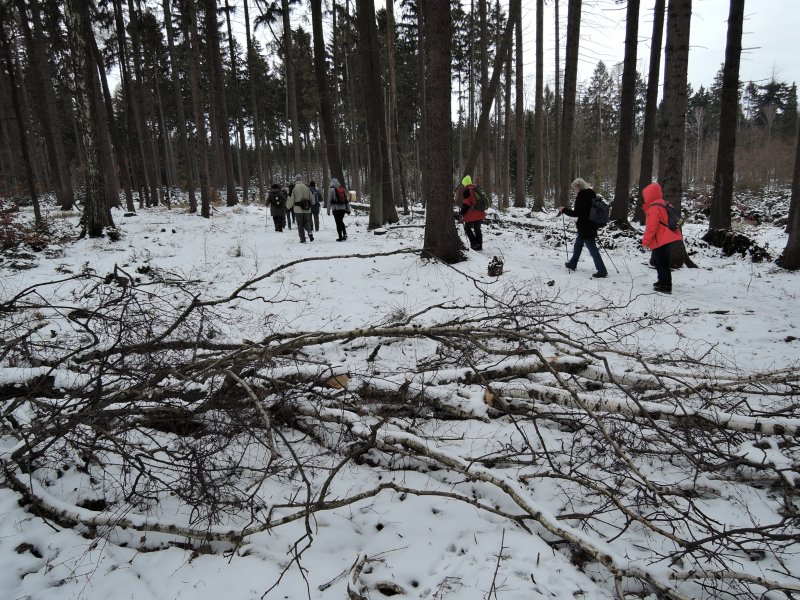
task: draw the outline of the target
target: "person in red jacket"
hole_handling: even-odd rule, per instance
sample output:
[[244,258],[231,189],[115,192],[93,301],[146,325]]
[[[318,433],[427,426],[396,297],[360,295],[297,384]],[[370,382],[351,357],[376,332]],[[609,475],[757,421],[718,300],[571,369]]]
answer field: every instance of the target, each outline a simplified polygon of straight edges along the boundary
[[673,230],[668,227],[669,219],[666,208],[666,202],[663,198],[661,185],[653,183],[643,189],[644,208],[646,215],[645,230],[642,240],[642,245],[652,250],[653,260],[657,273],[657,281],[653,286],[655,291],[669,294],[672,290],[671,267],[671,256],[673,250],[683,238],[680,229]]
[[472,249],[478,251],[482,250],[482,239],[481,224],[486,216],[485,211],[477,208],[478,203],[474,185],[470,176],[466,175],[462,180],[462,185],[464,186],[462,207],[460,211],[463,218],[465,232],[469,240]]

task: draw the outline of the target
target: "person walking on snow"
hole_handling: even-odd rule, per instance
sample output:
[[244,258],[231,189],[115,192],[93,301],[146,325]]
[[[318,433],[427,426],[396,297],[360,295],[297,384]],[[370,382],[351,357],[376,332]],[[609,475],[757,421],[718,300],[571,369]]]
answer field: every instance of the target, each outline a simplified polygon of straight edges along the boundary
[[590,214],[593,198],[597,195],[585,180],[577,177],[571,185],[572,189],[576,196],[573,208],[563,207],[559,208],[559,214],[565,214],[571,217],[577,217],[576,227],[577,235],[574,242],[572,258],[564,264],[570,270],[576,270],[578,260],[585,245],[594,262],[596,272],[591,276],[597,278],[606,278],[608,273],[603,261],[596,243],[598,228],[590,219]]
[[302,176],[298,174],[295,178],[295,182],[286,207],[293,210],[294,215],[301,243],[306,243],[305,237],[307,232],[310,241],[314,241],[311,210],[313,201],[312,194],[310,188],[302,182]]
[[482,251],[482,238],[481,225],[486,217],[485,211],[478,209],[478,201],[475,186],[470,175],[466,175],[462,180],[462,185],[464,186],[462,206],[460,212],[463,219],[464,229],[472,249],[478,251]]
[[655,182],[642,189],[646,217],[645,228],[641,245],[652,250],[653,262],[657,272],[657,280],[653,287],[655,291],[670,294],[672,290],[671,267],[671,259],[673,250],[683,238],[680,229],[671,230],[668,225],[669,221],[666,201],[664,200],[661,186]]
[[309,187],[312,193],[313,200],[312,201],[312,214],[314,229],[317,233],[319,231],[320,221],[319,216],[321,207],[323,200],[321,193],[317,188],[314,180],[310,180]]
[[327,202],[327,212],[330,216],[332,211],[336,226],[338,237],[336,241],[343,241],[347,239],[347,233],[344,221],[344,215],[350,213],[350,208],[346,190],[340,183],[337,178],[332,178],[330,184]]
[[274,225],[276,232],[282,232],[285,221],[285,214],[286,196],[278,183],[273,183],[267,198],[267,203]]

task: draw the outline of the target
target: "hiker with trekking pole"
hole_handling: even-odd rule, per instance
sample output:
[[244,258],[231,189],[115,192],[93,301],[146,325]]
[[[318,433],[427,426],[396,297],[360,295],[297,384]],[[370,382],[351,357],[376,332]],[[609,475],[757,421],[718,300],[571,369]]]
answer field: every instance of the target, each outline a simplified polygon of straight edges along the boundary
[[[573,208],[561,207],[558,213],[562,215],[562,224],[564,214],[573,217],[577,217],[577,235],[574,242],[572,256],[565,264],[568,270],[572,271],[576,270],[578,261],[585,245],[594,262],[596,271],[591,277],[598,278],[606,278],[608,273],[599,251],[596,241],[598,229],[603,225],[598,222],[603,217],[596,214],[603,208],[600,203],[604,204],[607,223],[608,208],[603,199],[598,196],[585,180],[577,177],[571,185],[572,189],[576,196]],[[595,221],[590,217],[595,215]],[[593,208],[595,203],[599,204]]]

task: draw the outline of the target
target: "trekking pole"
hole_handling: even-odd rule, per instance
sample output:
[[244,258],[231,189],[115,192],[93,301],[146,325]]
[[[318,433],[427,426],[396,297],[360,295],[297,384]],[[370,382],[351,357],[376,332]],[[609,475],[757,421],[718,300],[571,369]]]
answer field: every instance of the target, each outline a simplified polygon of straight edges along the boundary
[[563,232],[563,236],[565,248],[565,254],[568,262],[570,258],[567,241],[567,235],[564,215],[561,211],[562,220]]
[[603,244],[602,249],[605,251],[606,255],[614,268],[617,274],[621,273],[620,272],[616,266],[607,248]]

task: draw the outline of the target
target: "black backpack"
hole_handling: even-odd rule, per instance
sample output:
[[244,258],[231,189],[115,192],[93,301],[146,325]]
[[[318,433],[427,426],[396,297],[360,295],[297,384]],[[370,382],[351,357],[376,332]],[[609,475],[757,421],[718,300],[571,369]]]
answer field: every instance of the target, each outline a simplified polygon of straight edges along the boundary
[[598,228],[603,227],[608,223],[610,215],[610,206],[601,195],[595,195],[591,201],[591,206],[589,214],[589,221]]
[[280,191],[274,190],[276,191],[270,191],[269,196],[269,203],[275,207],[279,207],[283,205],[283,199]]
[[661,223],[667,226],[670,230],[675,231],[680,229],[683,223],[683,220],[678,210],[674,206],[669,203],[663,202],[665,203],[654,203],[655,206],[663,206],[666,210],[668,218],[668,223]]
[[476,199],[476,204],[475,208],[481,211],[485,211],[489,209],[491,205],[491,201],[482,188],[476,185],[474,188]]

